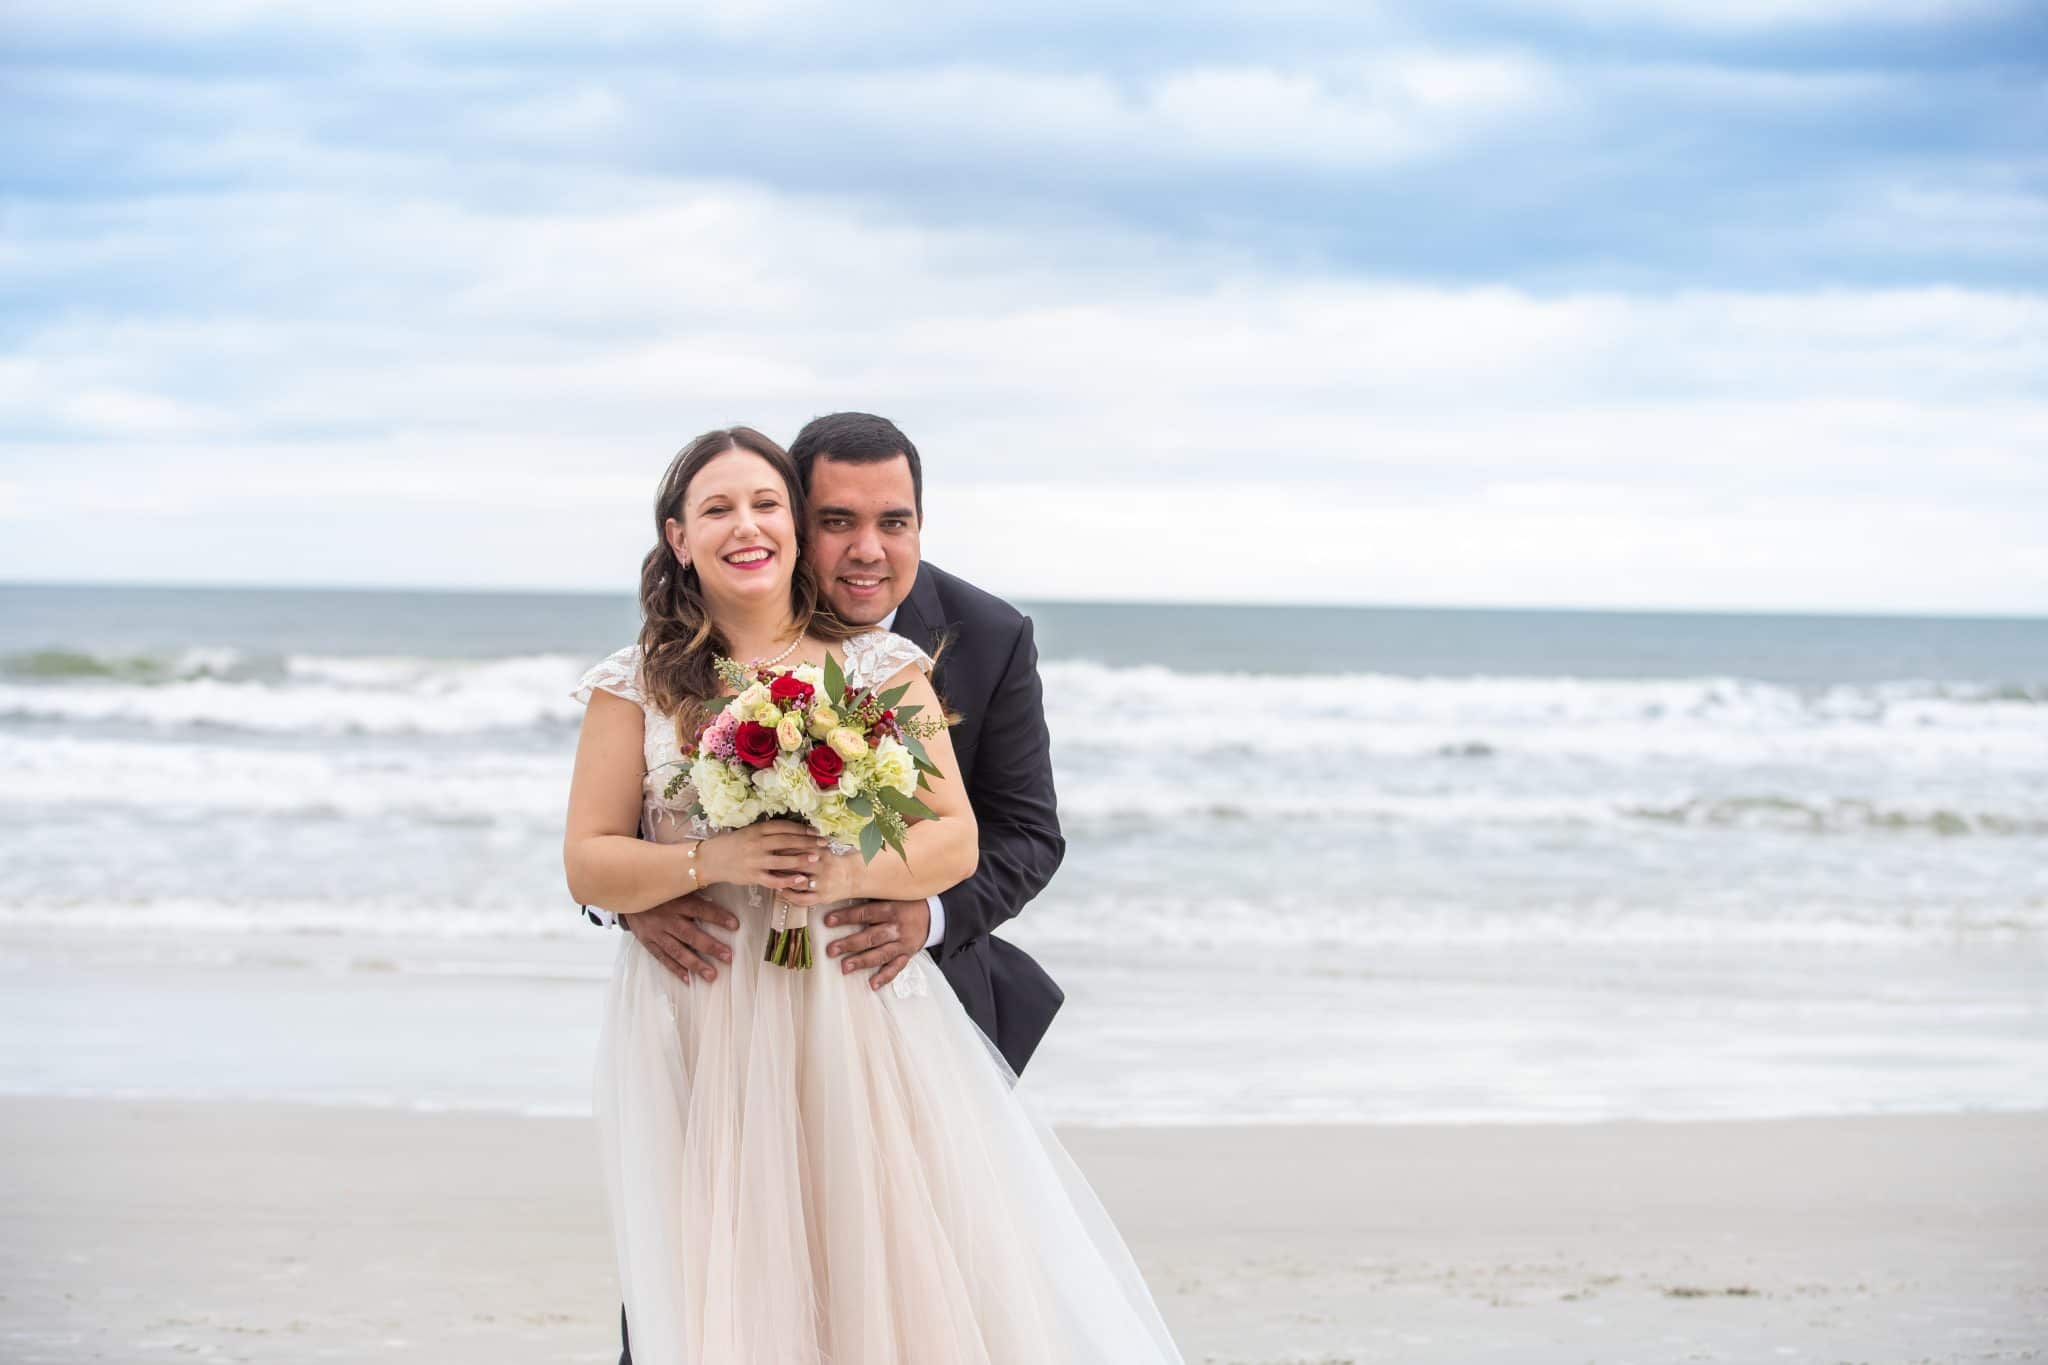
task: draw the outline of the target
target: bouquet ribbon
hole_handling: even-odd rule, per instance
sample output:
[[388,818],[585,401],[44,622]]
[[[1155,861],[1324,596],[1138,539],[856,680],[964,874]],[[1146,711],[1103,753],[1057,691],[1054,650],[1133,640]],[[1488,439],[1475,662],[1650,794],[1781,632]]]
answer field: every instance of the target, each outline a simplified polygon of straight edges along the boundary
[[774,916],[764,955],[766,962],[794,970],[809,969],[812,965],[812,955],[807,929],[808,907],[786,904],[777,894],[774,906]]

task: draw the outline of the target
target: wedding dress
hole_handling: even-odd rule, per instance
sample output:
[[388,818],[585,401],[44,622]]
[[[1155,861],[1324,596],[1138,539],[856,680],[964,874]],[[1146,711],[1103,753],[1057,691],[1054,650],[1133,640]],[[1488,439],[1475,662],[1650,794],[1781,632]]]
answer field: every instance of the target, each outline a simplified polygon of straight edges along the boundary
[[[1182,1361],[1119,1234],[1067,1152],[1015,1092],[1015,1076],[967,1015],[942,973],[918,954],[887,988],[872,990],[866,970],[846,975],[822,950],[839,933],[812,910],[817,966],[796,971],[762,961],[771,897],[764,889],[718,884],[706,893],[741,919],[716,982],[682,984],[629,933],[621,933],[599,1044],[594,1101],[597,1134],[635,1365],[1143,1365]],[[712,833],[688,814],[690,792],[661,796],[680,756],[672,720],[648,707],[638,683],[638,647],[625,648],[590,670],[575,695],[585,703],[595,687],[641,704],[645,719],[642,836],[667,843]],[[844,643],[848,681],[863,687],[932,661],[910,641],[878,629]]]

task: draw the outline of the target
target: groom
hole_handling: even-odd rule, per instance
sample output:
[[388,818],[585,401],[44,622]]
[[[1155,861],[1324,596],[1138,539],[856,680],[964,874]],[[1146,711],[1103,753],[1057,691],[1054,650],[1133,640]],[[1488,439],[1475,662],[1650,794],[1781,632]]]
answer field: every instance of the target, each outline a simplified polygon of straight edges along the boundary
[[[920,951],[930,951],[973,1020],[1020,1074],[1063,1001],[1062,991],[1031,957],[991,932],[1044,889],[1063,857],[1032,622],[1009,604],[921,560],[922,470],[916,447],[892,422],[871,414],[848,412],[819,417],[805,426],[789,449],[807,489],[810,555],[826,600],[849,624],[884,626],[939,657],[933,683],[947,709],[962,716],[949,735],[979,830],[980,861],[974,876],[928,901],[871,901],[830,912],[826,924],[861,926],[829,946],[817,969],[871,971],[870,985],[882,988]],[[731,950],[711,928],[736,929],[731,913],[703,898],[687,896],[623,918],[642,944],[678,974],[716,972]]]

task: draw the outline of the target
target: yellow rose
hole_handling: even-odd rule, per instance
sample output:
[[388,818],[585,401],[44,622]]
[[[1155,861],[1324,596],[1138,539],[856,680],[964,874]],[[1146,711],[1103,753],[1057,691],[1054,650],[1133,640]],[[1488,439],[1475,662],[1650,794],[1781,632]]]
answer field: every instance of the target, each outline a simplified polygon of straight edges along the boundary
[[820,703],[811,711],[810,731],[813,737],[822,740],[826,739],[832,729],[839,725],[840,717],[832,707]]
[[804,741],[804,730],[803,719],[800,715],[792,713],[782,717],[776,726],[777,739],[780,749],[787,752],[796,750]]
[[842,759],[851,762],[868,754],[868,746],[864,737],[850,728],[841,726],[828,732],[827,743]]
[[754,708],[751,717],[756,723],[773,728],[779,726],[783,713],[779,704],[772,699],[764,698]]

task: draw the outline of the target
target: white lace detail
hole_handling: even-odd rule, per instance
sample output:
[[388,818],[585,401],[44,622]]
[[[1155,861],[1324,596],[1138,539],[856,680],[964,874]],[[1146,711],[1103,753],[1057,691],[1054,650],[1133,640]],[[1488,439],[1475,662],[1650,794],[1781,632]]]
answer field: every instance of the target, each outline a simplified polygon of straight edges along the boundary
[[906,963],[904,968],[891,983],[891,989],[899,999],[926,996],[930,994],[929,982],[918,955],[914,953]]
[[906,638],[886,630],[876,629],[846,640],[843,647],[848,683],[858,687],[868,687],[884,682],[908,665],[916,663],[927,676],[932,671],[933,661],[922,649]]
[[593,690],[601,689],[645,707],[645,699],[639,685],[640,649],[636,644],[627,646],[615,652],[586,672],[571,695],[578,702],[586,704],[590,701]]

